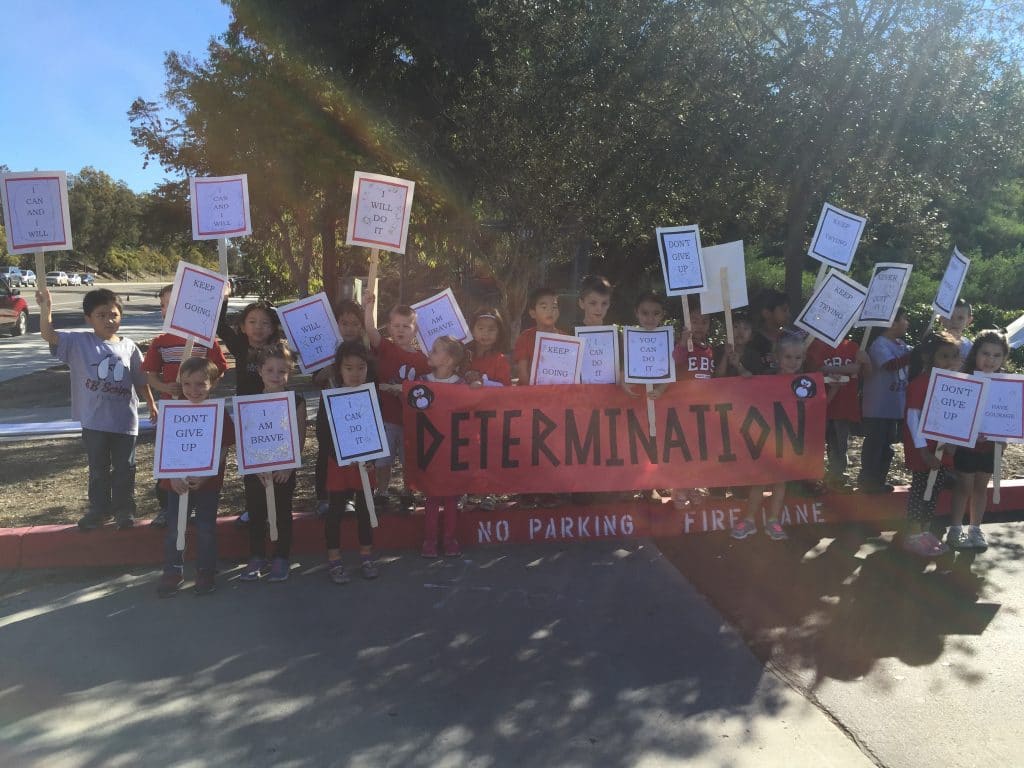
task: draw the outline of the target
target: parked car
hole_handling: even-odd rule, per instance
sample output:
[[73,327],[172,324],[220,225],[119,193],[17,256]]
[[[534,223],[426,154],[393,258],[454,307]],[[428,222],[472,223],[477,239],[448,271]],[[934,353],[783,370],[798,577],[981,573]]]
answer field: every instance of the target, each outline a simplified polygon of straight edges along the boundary
[[28,306],[26,302],[20,295],[20,291],[16,288],[11,287],[10,282],[5,278],[0,278],[0,328],[7,330],[14,336],[20,336],[26,332],[28,323]]
[[67,273],[61,271],[47,272],[46,281],[47,286],[69,286],[69,279]]
[[26,286],[37,287],[37,281],[35,273],[31,270],[25,270],[22,275],[22,284]]
[[82,286],[82,279],[80,274],[76,273],[72,273],[68,275],[68,286]]
[[1,273],[0,271],[0,276],[7,280],[10,287],[19,287],[23,285],[24,279],[23,274],[21,269],[15,266],[6,266]]
[[81,273],[81,285],[86,286],[93,286],[95,283],[95,276],[90,273]]

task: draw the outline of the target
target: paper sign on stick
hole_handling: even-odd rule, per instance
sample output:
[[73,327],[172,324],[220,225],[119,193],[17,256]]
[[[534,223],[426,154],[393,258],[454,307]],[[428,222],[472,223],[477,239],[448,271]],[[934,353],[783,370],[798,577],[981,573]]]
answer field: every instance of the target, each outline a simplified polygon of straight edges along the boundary
[[988,392],[988,382],[987,378],[933,368],[931,373],[919,427],[919,434],[922,438],[959,446],[971,447],[975,445],[979,432]]
[[624,327],[625,373],[624,380],[628,383],[654,384],[675,382],[676,378],[675,365],[673,353],[675,335],[673,326],[663,326],[652,330],[635,327]]
[[[2,206],[7,248],[10,253],[42,252],[73,249],[72,242],[66,173],[61,171],[8,173],[0,175],[0,200]],[[37,278],[43,280],[43,274]]]
[[867,296],[856,323],[857,327],[876,326],[891,327],[901,304],[913,268],[912,264],[890,263],[876,263],[868,287]]
[[189,178],[191,211],[192,215],[192,236],[194,240],[203,240],[247,236],[252,234],[247,178],[247,174],[229,176]]
[[389,456],[389,450],[375,385],[365,384],[358,387],[329,389],[322,393],[328,412],[330,428],[338,465],[347,465],[356,462],[365,462]]
[[346,245],[355,245],[386,250],[398,253],[405,253],[415,183],[395,177],[359,172],[355,172],[346,239]]
[[574,384],[579,383],[586,341],[587,340],[555,333],[538,332],[536,336],[530,374],[530,385]]
[[416,311],[417,334],[421,349],[426,355],[432,350],[434,341],[441,336],[450,336],[463,343],[470,341],[472,337],[464,316],[454,296],[452,289],[449,288],[436,295],[412,305],[412,309]]
[[192,337],[205,346],[212,347],[215,342],[216,332],[227,279],[225,275],[185,262],[179,261],[167,312],[164,318],[163,331],[183,337]]
[[1024,344],[1024,314],[1007,327],[1007,336],[1009,345],[1011,349],[1017,349]]
[[293,391],[243,396],[234,396],[234,419],[236,438],[236,455],[239,474],[244,475],[293,469],[301,466],[301,453],[295,395]]
[[587,340],[581,368],[581,384],[613,384],[617,382],[619,359],[619,335],[617,327],[613,325],[604,326],[576,326],[575,336]]
[[662,227],[655,230],[666,288],[666,294],[676,296],[706,291],[707,276],[700,241],[699,228],[696,224],[678,227]]
[[843,210],[825,202],[808,250],[808,255],[824,264],[830,265],[845,272],[849,270],[866,222],[865,218]]
[[1024,443],[1024,376],[998,373],[989,375],[977,374],[988,379],[988,395],[982,417],[979,433],[994,441],[1013,443]]
[[707,275],[707,291],[700,295],[701,311],[703,315],[725,311],[721,273],[723,267],[728,269],[728,294],[731,310],[747,306],[749,302],[745,272],[745,262],[742,240],[715,246],[706,247],[702,249]]
[[221,399],[213,399],[197,404],[180,400],[160,400],[154,456],[154,477],[158,479],[214,476],[219,473],[225,401]]
[[298,363],[302,373],[310,373],[325,367],[333,362],[336,349],[342,341],[336,318],[325,293],[321,292],[311,297],[297,301],[277,309],[288,343],[298,352]]
[[866,288],[840,272],[831,271],[821,283],[795,321],[795,325],[834,348],[840,343],[849,331],[859,314],[867,293]]
[[936,297],[933,303],[933,311],[948,319],[951,317],[963,286],[970,263],[969,259],[959,252],[955,247],[939,286]]

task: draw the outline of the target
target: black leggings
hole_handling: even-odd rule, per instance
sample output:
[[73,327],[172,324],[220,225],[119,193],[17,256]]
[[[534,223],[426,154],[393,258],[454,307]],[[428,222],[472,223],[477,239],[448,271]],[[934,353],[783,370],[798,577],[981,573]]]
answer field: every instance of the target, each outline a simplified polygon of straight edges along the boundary
[[357,519],[359,545],[363,547],[370,547],[373,543],[373,531],[366,502],[362,491],[350,490],[346,491],[333,491],[328,494],[329,507],[324,519],[324,530],[326,549],[341,549],[341,519],[343,512],[350,512],[354,511]]
[[[258,475],[245,475],[243,480],[247,510],[250,517],[249,527],[250,553],[252,557],[266,558],[269,529],[265,488]],[[274,484],[278,538],[274,548],[274,557],[289,558],[292,539],[292,520],[293,500],[296,484],[296,476],[294,472],[288,482],[281,484]]]

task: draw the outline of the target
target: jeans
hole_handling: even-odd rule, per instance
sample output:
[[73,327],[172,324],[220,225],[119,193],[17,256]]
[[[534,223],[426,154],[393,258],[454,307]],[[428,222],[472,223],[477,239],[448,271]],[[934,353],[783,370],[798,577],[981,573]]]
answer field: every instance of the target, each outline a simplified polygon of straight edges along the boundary
[[835,480],[842,479],[848,467],[848,449],[850,434],[850,422],[846,420],[830,419],[826,421],[826,440],[828,463],[826,477]]
[[89,476],[88,485],[89,516],[101,519],[112,513],[119,521],[134,516],[136,509],[135,492],[136,463],[135,458],[136,436],[82,428],[82,435],[87,455]]
[[866,417],[861,421],[864,436],[859,481],[859,485],[871,489],[878,489],[886,483],[894,453],[891,444],[899,441],[901,419]]
[[[196,526],[197,540],[197,570],[215,572],[217,559],[216,540],[216,524],[220,493],[220,489],[189,491],[189,507],[194,506],[197,514]],[[166,512],[167,525],[164,545],[165,571],[176,569],[180,571],[183,567],[183,552],[177,551],[177,527],[179,500],[179,494],[168,490]]]

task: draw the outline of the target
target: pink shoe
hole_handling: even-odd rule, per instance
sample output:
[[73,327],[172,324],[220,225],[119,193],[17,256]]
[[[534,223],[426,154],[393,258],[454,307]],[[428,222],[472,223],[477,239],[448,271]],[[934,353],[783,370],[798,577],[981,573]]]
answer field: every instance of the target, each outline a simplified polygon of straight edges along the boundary
[[753,519],[747,518],[736,521],[732,527],[730,536],[734,539],[739,540],[744,539],[756,533],[756,525]]

